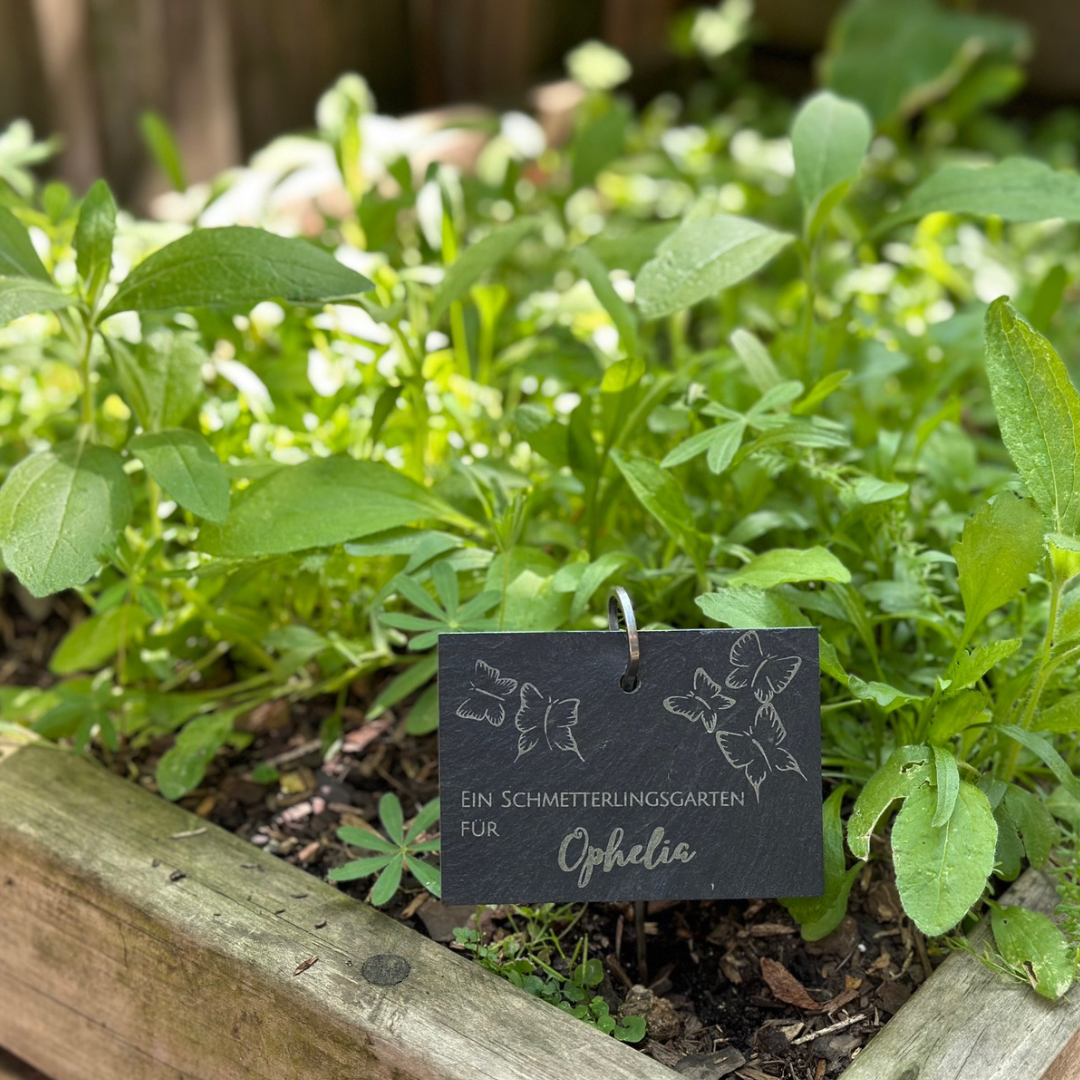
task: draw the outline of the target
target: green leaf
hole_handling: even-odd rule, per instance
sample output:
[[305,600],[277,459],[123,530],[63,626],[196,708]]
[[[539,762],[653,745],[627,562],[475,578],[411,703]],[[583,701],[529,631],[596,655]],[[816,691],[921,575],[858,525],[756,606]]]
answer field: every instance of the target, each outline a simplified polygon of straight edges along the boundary
[[618,331],[622,347],[628,357],[636,358],[640,355],[636,315],[614,288],[609,277],[607,268],[592,250],[584,245],[575,249],[574,260],[578,268],[589,283],[598,300],[607,312]]
[[809,621],[798,608],[778,594],[772,593],[750,586],[730,586],[722,590],[698,596],[695,601],[706,617],[734,628],[756,629],[809,626]]
[[943,745],[956,735],[974,723],[988,720],[987,699],[982,693],[975,691],[960,691],[938,705],[930,729],[929,738],[932,743]]
[[803,939],[807,941],[817,941],[831,933],[840,923],[846,911],[850,890],[862,867],[859,863],[845,870],[845,858],[843,828],[841,821],[841,804],[848,786],[844,785],[834,790],[825,801],[822,809],[824,848],[824,893],[819,897],[785,899],[780,901],[800,926]]
[[283,237],[255,228],[232,226],[197,230],[150,255],[128,275],[102,314],[103,318],[128,310],[151,312],[196,308],[251,307],[265,300],[280,300],[297,304],[316,304],[351,299],[373,287],[369,280],[337,261],[333,256],[305,240]]
[[83,201],[77,222],[74,241],[77,271],[85,286],[87,299],[92,303],[96,302],[109,278],[112,262],[113,243],[116,230],[116,204],[105,180],[98,180],[91,187]]
[[635,355],[618,360],[606,369],[601,384],[601,393],[619,393],[637,384],[646,373],[646,363],[640,356]]
[[891,836],[897,888],[905,910],[925,935],[940,935],[953,928],[980,898],[994,866],[998,829],[986,795],[971,783],[961,782],[954,810],[945,825],[936,828],[933,823],[937,808],[937,793],[929,787],[918,788],[908,796],[895,821]]
[[387,792],[381,798],[379,804],[379,817],[382,824],[391,840],[400,845],[404,844],[403,813],[400,801],[394,792]]
[[767,349],[757,336],[750,332],[740,328],[731,333],[730,342],[742,362],[751,381],[761,394],[765,394],[783,381],[781,376]]
[[1080,733],[1080,692],[1075,692],[1059,699],[1049,706],[1040,708],[1035,723],[1039,730],[1055,733]]
[[951,696],[975,684],[988,672],[1016,652],[1022,643],[1020,638],[1012,638],[979,646],[969,652],[964,651],[955,666],[950,667],[946,676],[951,682],[945,696]]
[[84,584],[98,570],[104,550],[115,543],[132,512],[130,485],[119,456],[111,449],[73,441],[27,458],[14,467],[0,491],[0,545],[6,565],[36,597]]
[[422,736],[437,730],[439,725],[438,692],[437,686],[431,685],[424,690],[410,708],[406,721],[405,729],[407,734],[415,736]]
[[1049,342],[1019,316],[1004,297],[992,302],[986,313],[986,367],[1003,440],[1036,505],[1053,521],[1052,531],[1074,535],[1080,532],[1080,449],[1077,444],[1077,432],[1080,421],[1080,396],[1071,382],[1067,370]]
[[958,568],[960,590],[965,608],[964,643],[968,640],[991,612],[1011,601],[1028,583],[1029,575],[1036,570],[1042,554],[1043,518],[1033,501],[1004,493],[982,506],[965,525],[961,539],[952,549]]
[[441,896],[441,873],[440,869],[406,852],[405,860],[409,870],[417,881],[429,892],[437,898]]
[[203,778],[207,766],[232,733],[236,709],[196,717],[187,723],[177,736],[175,743],[160,759],[156,768],[155,777],[160,793],[167,799],[175,801],[196,788]]
[[102,613],[91,616],[66,633],[50,657],[48,669],[55,674],[64,675],[82,671],[94,671],[101,667],[116,654],[122,640],[130,644],[150,622],[150,616],[140,607],[125,602]]
[[871,505],[894,500],[907,494],[910,486],[901,482],[888,482],[877,477],[863,476],[857,479],[853,485],[852,492],[857,502],[862,505]]
[[835,93],[863,102],[878,126],[896,118],[911,115],[947,94],[976,60],[987,55],[1013,59],[1025,51],[1027,36],[1023,25],[998,18],[951,10],[927,0],[910,0],[900,5],[891,0],[856,0],[845,7],[831,28],[829,49],[825,62],[825,82]]
[[928,746],[901,746],[892,752],[888,760],[874,773],[861,792],[849,819],[847,834],[849,847],[857,859],[866,860],[869,856],[871,835],[896,799],[907,799],[915,790],[929,783],[932,753]]
[[710,470],[719,475],[729,466],[741,443],[746,427],[745,420],[738,419],[717,426],[696,434],[684,440],[664,457],[661,463],[661,468],[670,468],[689,460],[704,452],[708,452]]
[[411,823],[405,838],[406,844],[412,844],[420,835],[429,830],[440,818],[440,798],[435,798],[426,804],[417,814]]
[[418,484],[383,464],[341,457],[313,459],[296,466],[285,467],[253,483],[234,498],[227,520],[221,525],[206,524],[200,531],[199,543],[205,552],[232,558],[247,558],[330,546],[392,528],[434,518],[461,524],[463,518]]
[[1046,915],[1016,906],[1000,907],[995,905],[992,911],[991,920],[995,941],[1004,959],[1026,973],[1030,969],[1033,974],[1034,989],[1043,997],[1053,1000],[1061,998],[1072,985],[1075,971],[1071,948],[1063,933]]
[[1036,795],[1011,783],[1004,794],[1004,806],[1021,835],[1029,862],[1036,869],[1042,868],[1049,860],[1051,853],[1059,838],[1058,830],[1052,815],[1043,801]]
[[708,539],[697,531],[693,523],[693,515],[680,487],[671,474],[645,456],[613,450],[611,458],[641,504],[698,564],[702,560]]
[[395,853],[361,858],[349,862],[341,866],[331,869],[328,874],[329,880],[337,882],[346,882],[360,879],[370,876],[388,866],[395,858],[400,859],[400,854]]
[[25,277],[0,277],[0,327],[16,319],[29,314],[58,310],[77,305],[77,300],[51,284]]
[[856,176],[869,147],[873,131],[871,119],[862,106],[825,90],[810,97],[796,114],[791,131],[796,181],[806,212],[811,215],[819,200],[842,184],[848,184]]
[[1048,740],[1037,734],[1014,725],[999,725],[997,729],[1029,750],[1042,760],[1062,785],[1076,798],[1080,799],[1080,782],[1074,775],[1068,765]]
[[1029,158],[1011,157],[986,167],[951,165],[941,168],[916,188],[897,211],[883,219],[875,231],[879,232],[898,224],[936,212],[998,217],[1011,222],[1032,222],[1055,218],[1080,222],[1080,176],[1073,172],[1058,171],[1046,163]]
[[748,585],[763,589],[767,589],[779,584],[816,581],[850,582],[851,576],[844,564],[827,550],[821,547],[802,549],[776,548],[757,556],[728,579],[731,585]]
[[924,700],[923,696],[907,693],[889,684],[876,680],[866,681],[855,675],[849,675],[847,682],[848,690],[861,701],[872,701],[887,712],[891,712],[905,705]]
[[631,1015],[620,1019],[612,1034],[617,1040],[629,1043],[636,1043],[642,1040],[645,1036],[647,1028],[647,1023],[644,1017],[639,1015]]
[[960,780],[956,759],[952,752],[935,744],[932,748],[935,768],[936,806],[932,824],[936,828],[945,825],[952,816],[958,795]]
[[359,849],[393,854],[399,851],[402,846],[387,839],[375,831],[357,826],[342,826],[337,829],[337,837],[348,845]]
[[6,277],[10,276],[35,279],[42,282],[51,283],[50,276],[38,257],[28,232],[19,220],[7,209],[0,207],[0,276]]
[[998,835],[995,853],[995,875],[1005,882],[1015,881],[1021,872],[1024,853],[1024,847],[1015,824],[1002,802],[993,807],[994,818],[998,828]]
[[228,473],[202,434],[186,429],[173,429],[139,435],[130,441],[129,448],[142,462],[150,475],[170,497],[191,513],[218,524],[225,521],[229,511],[230,495]]
[[792,235],[779,232],[747,218],[724,214],[701,218],[689,216],[675,233],[661,243],[654,258],[644,265],[637,279],[636,292],[638,307],[644,319],[655,319],[679,311],[719,293],[756,272],[795,239]]
[[374,906],[380,906],[390,901],[397,891],[401,881],[404,859],[403,855],[398,855],[391,858],[390,862],[377,880],[371,892],[370,903]]
[[430,313],[431,326],[435,326],[452,303],[463,298],[484,273],[506,258],[521,242],[524,238],[539,227],[539,222],[534,218],[520,218],[498,228],[480,241],[465,249],[448,269],[433,298]]
[[194,334],[158,329],[147,335],[134,350],[119,340],[109,338],[107,343],[124,397],[144,429],[151,432],[180,425],[191,412],[203,393],[202,366],[210,360]]
[[623,552],[607,552],[586,566],[576,584],[570,611],[570,619],[573,623],[583,615],[596,591],[616,572],[633,560],[631,556]]
[[165,174],[174,190],[182,192],[188,187],[180,153],[170,128],[164,118],[154,111],[143,111],[139,118],[139,127],[143,140],[155,161]]

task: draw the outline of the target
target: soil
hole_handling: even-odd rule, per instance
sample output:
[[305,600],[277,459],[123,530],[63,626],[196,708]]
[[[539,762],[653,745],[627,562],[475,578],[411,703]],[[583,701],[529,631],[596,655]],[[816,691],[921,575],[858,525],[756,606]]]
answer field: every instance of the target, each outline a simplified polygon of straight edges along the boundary
[[[650,1033],[638,1049],[690,1077],[712,1080],[731,1075],[746,1080],[819,1080],[837,1075],[928,975],[935,962],[923,938],[903,914],[887,859],[871,858],[853,887],[847,915],[837,930],[822,942],[804,943],[786,910],[773,900],[652,903],[646,910],[647,973],[640,972],[632,904],[591,904],[579,916],[564,945],[587,933],[590,954],[603,960],[607,975],[599,990],[615,1010],[646,1015]],[[221,751],[200,787],[181,802],[195,813],[319,877],[355,856],[335,836],[340,824],[377,825],[377,803],[384,791],[397,791],[407,818],[439,792],[436,736],[412,737],[404,732],[407,708],[366,723],[363,705],[379,687],[356,685],[343,712],[345,733],[340,752],[324,763],[318,728],[333,708],[332,701],[274,702],[253,709],[238,725],[253,736],[247,749]],[[0,666],[0,685],[46,685],[52,680],[44,664],[75,611],[55,598],[38,607],[9,590],[0,595],[0,632],[5,646]],[[408,876],[386,913],[452,947],[454,926],[478,927],[489,942],[513,931],[505,909],[453,908],[436,901]],[[156,761],[171,744],[170,736],[106,763],[153,791]],[[257,784],[252,771],[260,764],[277,767],[277,781]],[[362,901],[371,882],[360,881],[341,887]]]

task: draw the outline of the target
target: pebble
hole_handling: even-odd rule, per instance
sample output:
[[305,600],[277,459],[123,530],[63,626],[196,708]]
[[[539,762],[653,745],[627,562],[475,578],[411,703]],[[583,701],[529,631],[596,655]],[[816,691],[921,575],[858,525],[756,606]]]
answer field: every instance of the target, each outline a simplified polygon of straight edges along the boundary
[[703,1053],[689,1054],[674,1064],[674,1071],[690,1080],[720,1080],[744,1066],[746,1062],[745,1057],[732,1047],[725,1047],[711,1053]]

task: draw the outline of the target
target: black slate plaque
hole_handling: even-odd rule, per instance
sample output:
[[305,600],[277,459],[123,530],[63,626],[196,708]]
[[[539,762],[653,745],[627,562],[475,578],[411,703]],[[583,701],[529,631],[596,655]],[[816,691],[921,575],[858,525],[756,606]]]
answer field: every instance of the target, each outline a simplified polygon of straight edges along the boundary
[[443,898],[448,904],[809,896],[823,892],[818,641],[816,629],[746,630],[716,629],[641,632],[639,684],[631,693],[619,684],[626,667],[627,641],[623,631],[444,634],[439,641],[440,752]]

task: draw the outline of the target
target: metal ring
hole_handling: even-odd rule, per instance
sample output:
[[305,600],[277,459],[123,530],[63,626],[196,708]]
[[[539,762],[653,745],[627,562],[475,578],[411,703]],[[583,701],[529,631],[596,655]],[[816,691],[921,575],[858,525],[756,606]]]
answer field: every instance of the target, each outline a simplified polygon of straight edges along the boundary
[[619,681],[624,691],[631,692],[638,687],[638,672],[640,661],[639,635],[632,603],[629,595],[624,588],[617,586],[612,589],[608,603],[608,621],[610,630],[619,630],[620,615],[626,630],[628,654],[626,670]]

